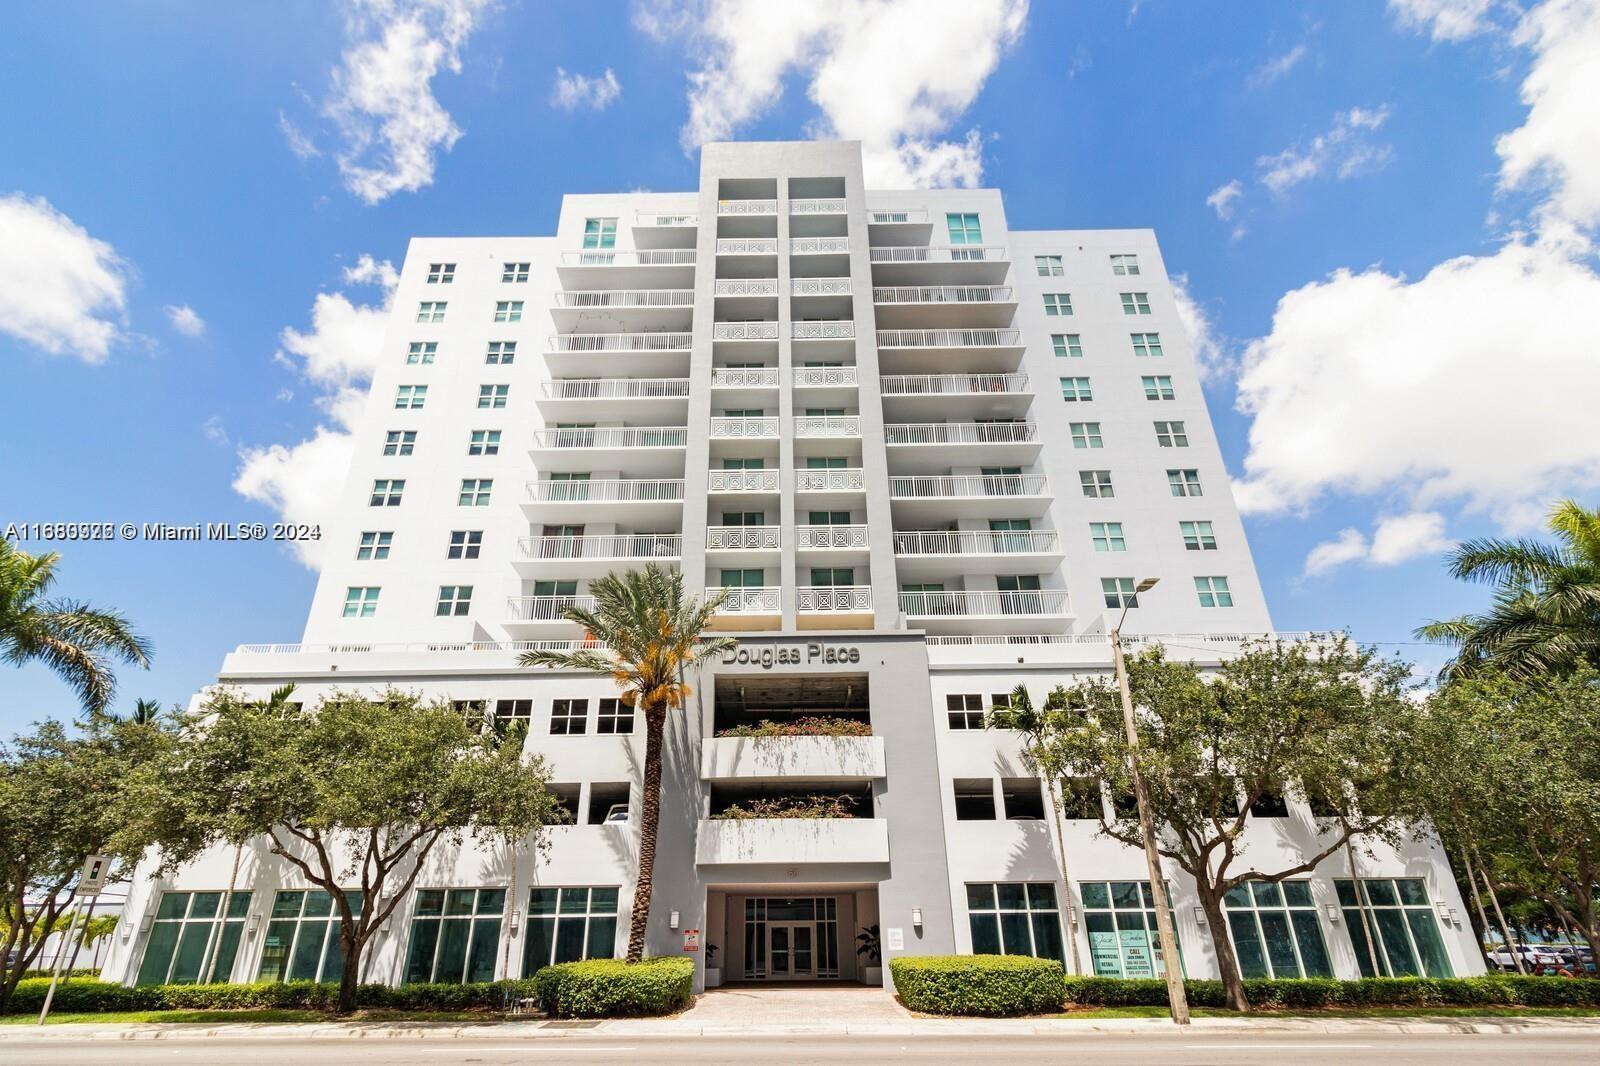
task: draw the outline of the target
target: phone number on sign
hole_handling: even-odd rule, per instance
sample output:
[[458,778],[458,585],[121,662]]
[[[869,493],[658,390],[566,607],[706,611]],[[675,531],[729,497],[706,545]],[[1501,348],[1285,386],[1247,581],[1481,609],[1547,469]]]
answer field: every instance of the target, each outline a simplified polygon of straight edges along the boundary
[[4,538],[13,542],[104,541],[200,542],[297,541],[321,540],[320,525],[247,522],[243,523],[213,522],[186,524],[115,522],[23,522],[6,524],[3,531]]

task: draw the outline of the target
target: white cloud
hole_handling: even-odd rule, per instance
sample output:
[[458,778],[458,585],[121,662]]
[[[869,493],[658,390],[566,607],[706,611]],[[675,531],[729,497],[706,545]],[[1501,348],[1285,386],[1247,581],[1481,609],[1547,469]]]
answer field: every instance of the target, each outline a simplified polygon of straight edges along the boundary
[[[291,446],[275,444],[264,448],[249,448],[241,451],[241,464],[232,486],[240,495],[273,508],[288,523],[317,525],[326,523],[335,506],[354,453],[354,437],[347,427],[318,426],[312,438]],[[315,570],[321,561],[322,541],[303,540],[292,542],[296,556],[307,566]]]
[[463,133],[433,94],[432,81],[442,71],[460,73],[462,48],[491,0],[354,0],[346,31],[350,42],[332,76],[333,87],[324,112],[338,124],[344,143],[335,156],[347,189],[371,205],[395,193],[415,191],[433,183],[437,152],[450,150]]
[[1307,556],[1304,566],[1304,576],[1315,576],[1366,556],[1368,549],[1368,543],[1365,535],[1355,528],[1346,528],[1333,540],[1316,545]]
[[375,260],[372,255],[364,253],[358,259],[355,265],[344,269],[343,274],[345,281],[350,284],[378,285],[385,290],[393,290],[399,281],[399,273],[389,260]]
[[106,361],[112,345],[123,338],[123,315],[131,269],[108,242],[97,239],[41,197],[29,197],[19,192],[0,197],[0,331],[53,355],[72,354],[92,365]]
[[1215,211],[1219,219],[1226,221],[1234,217],[1235,203],[1243,194],[1243,184],[1236,178],[1215,189],[1206,197],[1205,203]]
[[807,95],[821,113],[807,128],[811,137],[861,140],[867,182],[874,187],[916,187],[977,184],[982,174],[982,136],[975,129],[958,139],[945,139],[951,127],[971,105],[1006,51],[1021,37],[1028,12],[1028,0],[882,0],[870,4],[825,0],[802,4],[774,4],[755,0],[661,0],[639,9],[635,25],[659,37],[686,36],[700,66],[690,73],[689,117],[681,136],[686,149],[728,138],[775,106],[783,94],[785,77],[798,73],[807,80]]
[[621,86],[613,71],[609,67],[600,75],[590,77],[580,74],[571,74],[558,65],[549,105],[571,113],[581,107],[597,111],[603,110],[621,96]]
[[206,327],[204,320],[188,305],[177,306],[168,304],[163,307],[171,326],[175,331],[187,337],[196,338],[203,335]]
[[211,415],[202,425],[202,432],[209,441],[220,446],[224,446],[231,442],[220,415]]
[[1336,114],[1329,128],[1306,144],[1293,146],[1275,155],[1259,157],[1256,161],[1262,183],[1275,195],[1284,195],[1295,185],[1331,174],[1339,179],[1346,179],[1379,169],[1393,158],[1392,148],[1374,143],[1369,135],[1382,127],[1389,115],[1389,107],[1385,105],[1375,109],[1354,108]]
[[292,153],[299,159],[308,159],[318,157],[322,154],[310,136],[284,114],[281,110],[279,116],[279,129]]
[[1286,53],[1268,60],[1249,77],[1248,84],[1253,88],[1263,87],[1272,83],[1285,76],[1297,66],[1307,54],[1307,48],[1303,43],[1296,45]]
[[1413,29],[1427,30],[1434,41],[1449,42],[1461,41],[1486,31],[1491,25],[1488,17],[1496,0],[1389,0],[1389,9],[1403,25]]
[[1179,273],[1171,276],[1172,288],[1178,316],[1187,338],[1201,378],[1205,381],[1227,376],[1232,368],[1227,342],[1216,329],[1205,310],[1190,294],[1188,275]]
[[1361,561],[1380,566],[1392,566],[1424,555],[1438,555],[1454,543],[1445,535],[1446,519],[1438,512],[1414,512],[1380,518],[1370,539],[1357,529],[1345,528],[1335,539],[1316,545],[1306,557],[1303,577],[1318,576],[1351,562]]

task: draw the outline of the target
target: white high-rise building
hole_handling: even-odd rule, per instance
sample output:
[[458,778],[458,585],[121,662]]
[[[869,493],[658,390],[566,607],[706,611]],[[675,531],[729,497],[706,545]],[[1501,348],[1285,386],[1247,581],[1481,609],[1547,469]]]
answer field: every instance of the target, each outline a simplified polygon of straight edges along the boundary
[[[881,966],[855,950],[860,932],[879,928],[884,956],[982,951],[1064,956],[1075,937],[1087,972],[1140,977],[1158,969],[1144,855],[1098,837],[1087,806],[1111,801],[1097,793],[1067,796],[1065,884],[1042,784],[1023,767],[1017,735],[982,729],[982,711],[1023,683],[1038,702],[1052,686],[1111,669],[1105,633],[1141,578],[1160,580],[1128,613],[1124,632],[1163,637],[1172,656],[1213,664],[1271,624],[1157,243],[1150,230],[1009,230],[999,190],[866,191],[857,143],[709,144],[697,192],[566,196],[552,237],[416,238],[409,248],[340,506],[321,530],[325,558],[301,645],[244,645],[226,659],[219,679],[255,695],[292,681],[300,698],[394,685],[529,726],[528,746],[547,758],[574,824],[550,829],[548,852],[464,849],[433,858],[367,965],[367,981],[458,980],[529,974],[548,961],[620,952],[633,891],[642,737],[607,677],[517,668],[519,651],[583,641],[564,613],[599,575],[652,561],[681,567],[694,587],[733,589],[716,625],[741,637],[740,650],[702,670],[691,707],[670,722],[649,943],[653,953],[683,953],[698,933],[698,980],[881,980]],[[136,885],[106,976],[130,981],[195,980],[208,938],[220,937],[219,979],[329,978],[338,953],[326,901],[262,848],[247,854],[239,882],[250,894],[218,917],[232,852]],[[1228,920],[1247,975],[1356,975],[1370,968],[1344,857],[1301,879],[1238,896]],[[1361,860],[1382,973],[1470,974],[1482,970],[1458,890],[1438,848],[1421,842]],[[787,793],[849,796],[851,819],[720,819],[728,806]],[[1186,875],[1168,869],[1186,972],[1214,976],[1210,938]],[[1317,839],[1312,814],[1293,800],[1249,844],[1272,867]],[[753,740],[721,735],[740,725],[810,716],[865,722],[871,735]]]

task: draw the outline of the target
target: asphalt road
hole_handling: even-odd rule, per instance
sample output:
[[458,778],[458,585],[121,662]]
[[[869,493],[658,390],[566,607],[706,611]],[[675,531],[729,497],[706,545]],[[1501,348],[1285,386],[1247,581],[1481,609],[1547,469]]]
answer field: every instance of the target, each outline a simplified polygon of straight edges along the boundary
[[1386,1066],[1493,1063],[1600,1063],[1600,1043],[1591,1032],[1492,1034],[1309,1034],[1233,1032],[1206,1034],[1089,1033],[1060,1036],[907,1037],[850,1035],[763,1037],[722,1036],[617,1038],[601,1034],[565,1033],[558,1037],[438,1039],[380,1038],[200,1038],[174,1034],[155,1040],[55,1038],[0,1040],[0,1061],[12,1066],[58,1064],[225,1063],[229,1066],[357,1063],[363,1066],[454,1063],[606,1063],[610,1062],[779,1064],[908,1062],[913,1064],[990,1061],[1107,1065],[1160,1062],[1165,1066],[1210,1066],[1216,1064],[1382,1063]]

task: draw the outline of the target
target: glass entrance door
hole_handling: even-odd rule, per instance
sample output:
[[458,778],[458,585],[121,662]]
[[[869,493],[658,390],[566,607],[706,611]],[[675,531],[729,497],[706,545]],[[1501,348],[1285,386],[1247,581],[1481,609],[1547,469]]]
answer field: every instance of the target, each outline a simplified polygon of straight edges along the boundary
[[772,923],[768,922],[768,956],[770,977],[776,979],[810,979],[816,977],[814,950],[815,923]]

